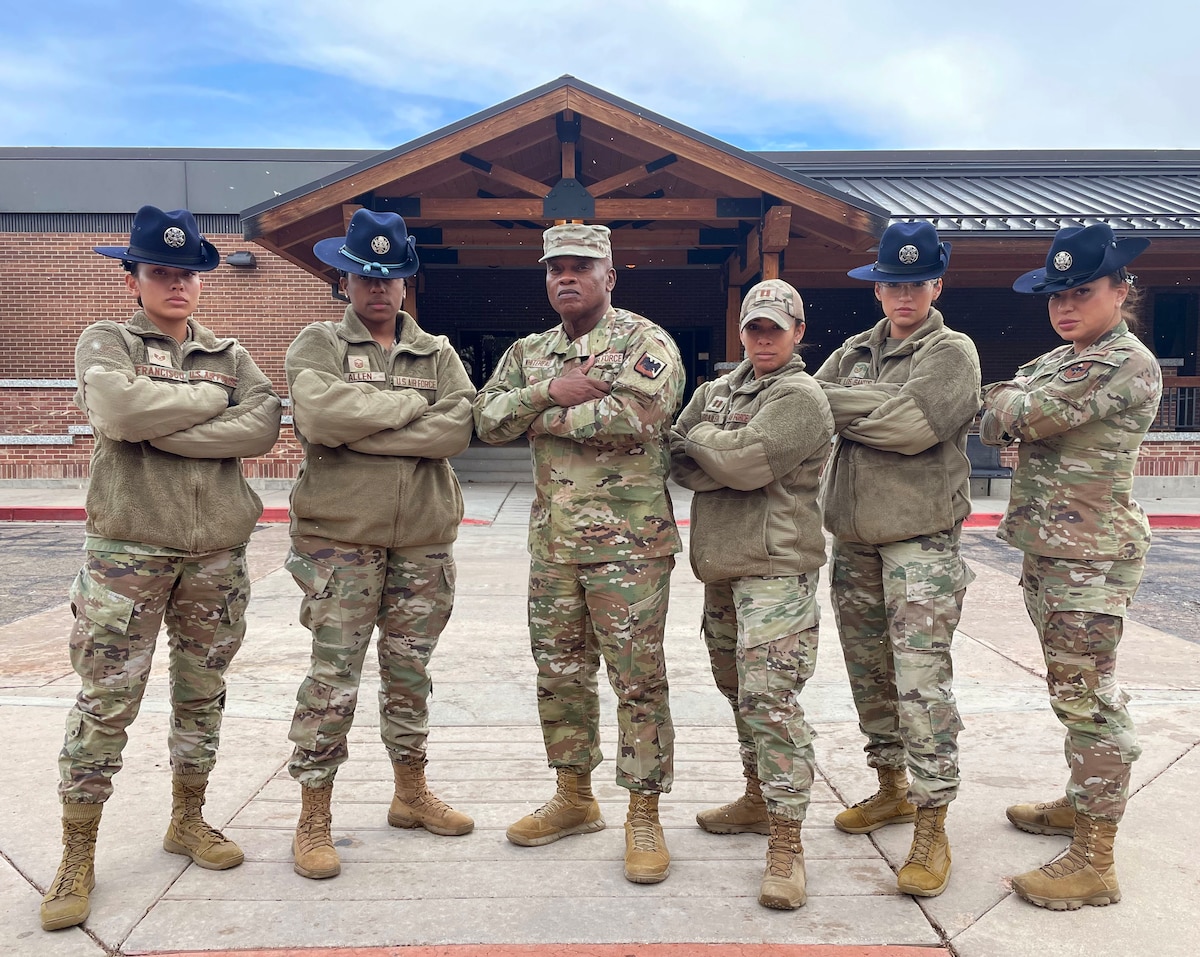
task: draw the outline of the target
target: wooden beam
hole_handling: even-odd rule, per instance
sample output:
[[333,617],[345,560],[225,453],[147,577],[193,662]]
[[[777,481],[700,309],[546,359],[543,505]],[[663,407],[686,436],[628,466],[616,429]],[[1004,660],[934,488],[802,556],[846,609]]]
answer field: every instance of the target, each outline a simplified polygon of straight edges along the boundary
[[[754,232],[746,236],[744,252],[735,253],[729,263],[729,281],[731,285],[743,286],[762,271],[762,263],[760,246]],[[744,265],[741,263],[744,257]]]
[[[728,246],[734,244],[723,235],[710,240],[700,228],[674,228],[616,229],[612,235],[613,248],[664,249],[668,248],[685,249]],[[442,242],[433,245],[452,248],[508,248],[541,247],[541,230],[479,226],[451,226],[441,228]],[[417,221],[409,219],[409,226],[415,228]],[[728,231],[712,231],[722,233]]]
[[465,166],[499,182],[504,183],[532,196],[543,198],[549,193],[550,187],[543,183],[510,169],[465,152],[460,155],[460,160]]
[[452,158],[482,142],[498,138],[514,130],[555,114],[567,107],[567,88],[558,88],[532,100],[448,134],[438,139],[353,174],[282,205],[268,209],[245,221],[244,228],[251,239],[310,216],[328,206],[336,205]]
[[[578,152],[578,143],[573,141],[563,141],[561,145],[561,177],[565,179],[577,179],[577,167],[576,160]],[[569,122],[574,121],[574,112],[568,109],[561,112],[564,121]]]
[[762,247],[763,253],[779,253],[788,246],[792,206],[775,206],[765,212],[761,225]]
[[622,109],[581,90],[568,89],[568,105],[578,111],[677,155],[689,158],[764,192],[788,201],[816,215],[803,217],[805,230],[824,237],[846,249],[859,249],[873,244],[885,225],[885,219],[820,191],[804,186],[787,177],[769,170],[646,118]]
[[[745,218],[735,204],[722,204],[721,200],[709,198],[685,199],[617,199],[597,199],[595,220],[640,220],[644,221],[667,220],[737,220]],[[473,199],[434,198],[421,198],[420,216],[405,217],[415,222],[427,223],[439,220],[528,220],[550,222],[543,217],[541,200],[517,198]],[[736,202],[758,202],[757,198],[743,198]]]
[[619,189],[628,187],[636,183],[644,181],[662,169],[673,164],[676,158],[669,154],[659,159],[634,167],[590,185],[587,190],[594,197],[600,197]]

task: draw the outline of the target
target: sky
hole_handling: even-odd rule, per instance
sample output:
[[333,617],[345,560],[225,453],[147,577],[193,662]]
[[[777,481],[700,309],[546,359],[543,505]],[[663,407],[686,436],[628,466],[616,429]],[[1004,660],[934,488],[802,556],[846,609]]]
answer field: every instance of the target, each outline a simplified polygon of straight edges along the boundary
[[745,150],[1200,148],[1199,5],[1183,0],[1005,0],[789,0],[614,0],[568,5],[529,0],[499,2],[395,0],[168,0],[109,3],[53,0],[14,7],[0,28],[0,146],[325,148],[390,149],[567,74]]

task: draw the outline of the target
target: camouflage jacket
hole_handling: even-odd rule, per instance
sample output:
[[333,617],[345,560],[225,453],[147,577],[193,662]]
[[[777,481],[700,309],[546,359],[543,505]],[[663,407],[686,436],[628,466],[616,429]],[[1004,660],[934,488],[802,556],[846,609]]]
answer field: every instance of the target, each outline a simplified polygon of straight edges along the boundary
[[850,338],[824,362],[814,375],[826,391],[838,436],[821,482],[825,527],[840,540],[879,545],[950,529],[970,513],[970,464],[965,451],[966,435],[979,407],[980,366],[976,349],[970,337],[947,328],[938,309],[932,309],[928,318],[910,337],[888,344],[889,321],[885,318],[868,331]]
[[303,329],[286,352],[285,368],[294,409],[295,427],[306,454],[291,496],[292,535],[313,535],[348,543],[393,547],[418,546],[454,542],[464,510],[460,489],[447,458],[465,450],[471,439],[471,401],[475,394],[459,356],[446,338],[425,333],[408,313],[400,313],[400,339],[385,353],[349,305],[340,323],[316,322]]
[[1019,464],[1014,474],[1009,505],[996,535],[1022,551],[1040,556],[1117,560],[1138,558],[1147,552],[1151,536],[1148,520],[1132,494],[1138,448],[1158,412],[1162,386],[1161,371],[1153,354],[1121,323],[1080,354],[1068,343],[1020,367],[1015,380],[991,384],[985,388],[985,411],[981,423],[981,441],[1002,446],[1019,439]]
[[834,427],[827,400],[798,355],[793,357],[783,368],[756,379],[750,360],[744,360],[733,372],[699,387],[670,433],[672,476],[680,485],[695,491],[691,508],[690,559],[696,578],[709,582],[745,577],[792,576],[814,571],[826,562],[825,541],[817,498],[820,472],[829,450]]
[[87,413],[95,439],[87,501],[87,533],[94,538],[142,543],[191,554],[203,554],[245,544],[262,512],[262,502],[245,482],[238,458],[266,454],[278,438],[281,402],[268,379],[236,340],[218,338],[209,330],[189,318],[189,338],[182,344],[167,336],[139,309],[127,323],[100,321],[83,330],[76,348],[76,404]]
[[[529,548],[534,557],[553,562],[583,564],[663,557],[681,550],[666,483],[668,470],[667,433],[680,402],[685,376],[676,343],[659,326],[636,314],[610,307],[595,329],[572,342],[561,325],[513,343],[475,400],[475,427],[482,441],[500,445],[526,434],[533,450],[536,496],[530,513]],[[556,406],[548,393],[551,380],[591,356],[596,358],[589,375],[607,382],[612,390],[603,398],[567,408]]]

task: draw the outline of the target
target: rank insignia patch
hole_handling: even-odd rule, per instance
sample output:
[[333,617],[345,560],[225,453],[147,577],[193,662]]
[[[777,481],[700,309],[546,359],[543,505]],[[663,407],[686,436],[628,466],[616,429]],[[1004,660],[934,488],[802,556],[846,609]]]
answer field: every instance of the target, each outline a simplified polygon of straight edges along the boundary
[[370,370],[369,360],[363,356],[348,356],[347,361],[348,371],[353,372],[359,372]]
[[1063,381],[1070,382],[1075,382],[1085,379],[1089,374],[1092,362],[1081,362],[1070,366],[1060,372],[1059,376]]
[[657,378],[666,367],[666,363],[650,354],[649,352],[644,352],[638,360],[634,367],[637,372],[646,378],[653,379]]

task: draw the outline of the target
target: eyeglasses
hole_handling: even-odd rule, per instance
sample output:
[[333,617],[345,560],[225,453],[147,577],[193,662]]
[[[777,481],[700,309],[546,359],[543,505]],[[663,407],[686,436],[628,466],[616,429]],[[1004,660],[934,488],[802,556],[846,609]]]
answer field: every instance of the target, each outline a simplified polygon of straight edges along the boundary
[[937,279],[910,282],[882,282],[878,284],[884,288],[890,290],[904,290],[916,293],[928,287],[934,287],[941,280]]

